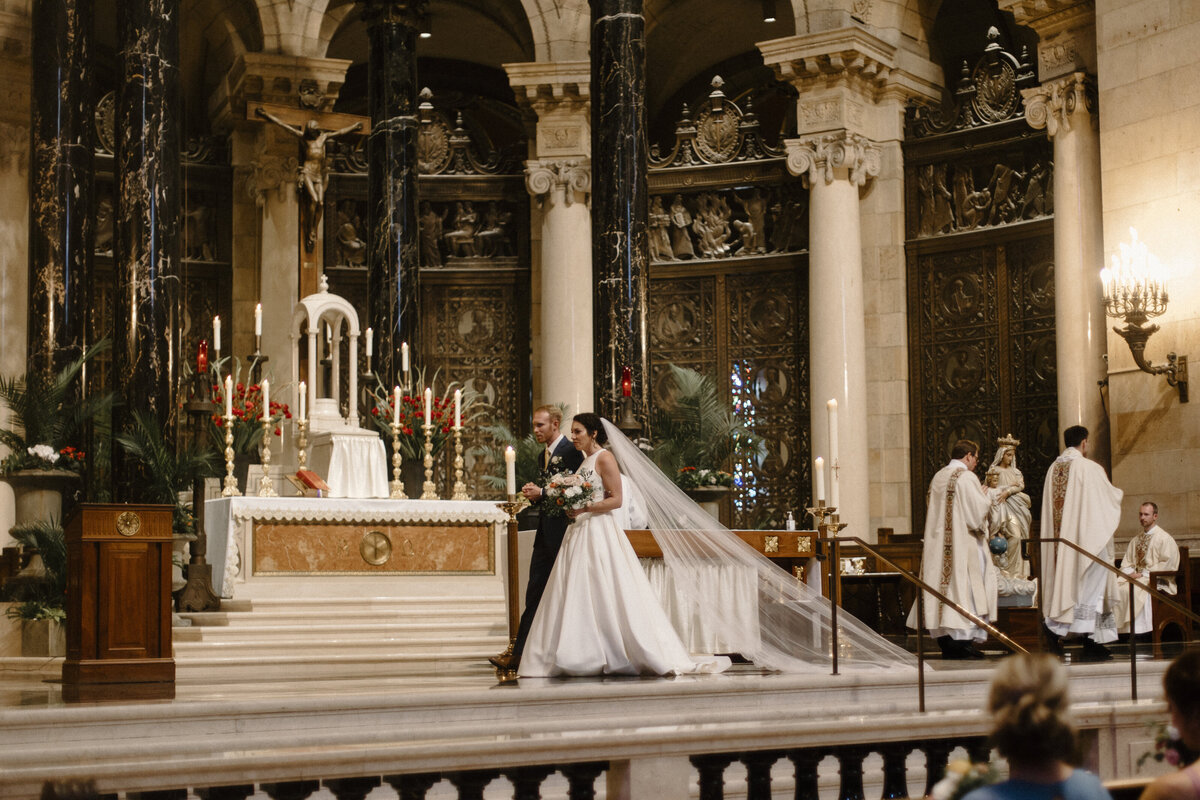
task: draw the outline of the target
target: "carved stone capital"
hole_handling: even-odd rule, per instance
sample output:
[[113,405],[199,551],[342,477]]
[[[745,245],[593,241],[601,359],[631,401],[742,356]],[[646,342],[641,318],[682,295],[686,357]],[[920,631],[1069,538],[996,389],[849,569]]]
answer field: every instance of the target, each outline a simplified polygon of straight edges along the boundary
[[530,117],[536,134],[536,154],[539,159],[576,156],[587,157],[590,153],[590,63],[585,61],[550,63],[520,63],[504,65],[518,102]]
[[933,101],[939,99],[940,69],[930,62],[923,62],[900,53],[898,48],[858,27],[853,27],[767,41],[758,45],[765,64],[774,70],[777,77],[794,85],[802,98],[815,92],[840,88],[858,96],[861,103],[874,104],[886,99],[908,99],[919,98]]
[[857,134],[842,131],[823,135],[786,140],[787,168],[792,175],[804,177],[808,185],[812,185],[819,177],[823,177],[826,184],[832,183],[836,177],[835,170],[847,169],[847,179],[856,186],[861,187],[871,178],[879,174],[881,163],[881,149],[867,138]]
[[247,119],[247,104],[273,103],[322,112],[331,111],[345,79],[345,75],[352,62],[348,60],[317,58],[251,52],[240,55],[209,99],[210,114],[215,128],[226,130]]
[[1049,137],[1054,138],[1060,130],[1070,130],[1074,114],[1081,112],[1087,113],[1093,125],[1099,123],[1095,114],[1096,104],[1096,88],[1094,79],[1082,72],[1076,72],[1069,76],[1044,83],[1035,88],[1023,90],[1026,119],[1035,130],[1045,128]]
[[531,195],[538,201],[540,207],[549,197],[552,201],[558,188],[562,188],[565,205],[573,205],[576,193],[582,194],[586,203],[589,198],[591,182],[590,163],[587,159],[568,159],[555,161],[531,160],[526,162],[526,186]]
[[1038,35],[1038,74],[1040,80],[1045,81],[1076,71],[1096,72],[1096,24],[1094,0],[999,0],[999,10],[1012,12],[1016,23],[1033,29]]
[[22,175],[27,174],[30,148],[30,129],[28,124],[0,122],[0,166],[11,165]]
[[246,196],[261,208],[268,204],[268,192],[275,191],[277,201],[283,200],[283,192],[287,186],[295,186],[299,171],[300,162],[296,155],[294,143],[286,142],[287,147],[272,146],[273,133],[268,131],[266,136],[260,136],[254,150],[254,157],[247,166],[237,169],[243,177]]

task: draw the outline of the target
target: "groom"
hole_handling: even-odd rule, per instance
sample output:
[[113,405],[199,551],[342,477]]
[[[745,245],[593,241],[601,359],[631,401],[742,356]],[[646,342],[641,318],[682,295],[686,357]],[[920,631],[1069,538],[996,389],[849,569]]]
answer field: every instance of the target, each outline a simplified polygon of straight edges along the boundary
[[[550,518],[543,514],[539,519],[529,570],[525,606],[511,654],[505,653],[488,659],[497,669],[512,670],[517,668],[531,626],[570,519],[563,517]],[[574,472],[582,463],[583,455],[561,431],[562,411],[558,406],[544,405],[535,410],[532,417],[534,435],[537,441],[547,446],[541,455],[541,468],[537,482],[526,483],[522,488],[522,493],[531,504],[536,506],[542,498],[544,487],[553,475],[563,472]]]

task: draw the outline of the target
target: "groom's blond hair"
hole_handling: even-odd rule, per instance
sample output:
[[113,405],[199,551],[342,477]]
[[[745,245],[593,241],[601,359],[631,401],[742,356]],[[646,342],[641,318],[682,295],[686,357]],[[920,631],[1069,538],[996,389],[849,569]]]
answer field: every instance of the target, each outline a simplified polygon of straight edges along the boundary
[[560,427],[563,419],[563,414],[562,410],[558,405],[542,405],[534,409],[533,415],[539,412],[545,412],[553,423]]

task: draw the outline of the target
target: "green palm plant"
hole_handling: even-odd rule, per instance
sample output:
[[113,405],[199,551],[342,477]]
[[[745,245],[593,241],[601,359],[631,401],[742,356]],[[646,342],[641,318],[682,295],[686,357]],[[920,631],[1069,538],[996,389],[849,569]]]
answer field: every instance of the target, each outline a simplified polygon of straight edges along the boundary
[[[0,399],[10,410],[11,418],[8,428],[0,428],[0,443],[12,451],[0,464],[0,472],[9,473],[22,469],[78,465],[74,459],[61,460],[58,454],[69,446],[73,454],[82,442],[85,425],[88,421],[107,415],[112,406],[113,396],[111,392],[90,395],[80,400],[77,382],[85,364],[92,358],[110,348],[110,340],[104,339],[84,351],[80,356],[54,375],[34,372],[10,378],[0,377]],[[44,456],[29,452],[36,447]]]
[[10,530],[10,536],[24,547],[35,550],[41,561],[41,566],[30,571],[36,574],[19,576],[9,580],[4,587],[6,598],[14,603],[6,613],[12,619],[30,620],[45,619],[63,620],[65,616],[64,605],[67,576],[67,551],[63,528],[55,521],[41,520],[16,526]]
[[671,364],[669,368],[675,387],[675,402],[671,408],[657,407],[651,413],[653,448],[649,454],[659,468],[668,476],[678,482],[682,470],[721,470],[734,458],[763,458],[766,454],[765,443],[762,437],[745,426],[734,414],[729,398],[721,396],[714,381],[709,377],[698,372]]
[[134,410],[131,429],[115,436],[116,442],[143,466],[148,482],[146,499],[151,502],[174,505],[175,509],[174,529],[186,532],[191,530],[193,518],[186,508],[179,503],[178,492],[191,488],[194,478],[216,475],[218,466],[217,453],[206,447],[199,447],[193,442],[179,449],[164,437],[162,428],[154,414],[143,410]]

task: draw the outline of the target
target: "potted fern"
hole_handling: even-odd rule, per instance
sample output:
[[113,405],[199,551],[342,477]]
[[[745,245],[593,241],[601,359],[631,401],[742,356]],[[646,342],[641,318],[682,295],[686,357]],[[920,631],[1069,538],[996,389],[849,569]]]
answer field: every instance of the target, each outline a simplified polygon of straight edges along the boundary
[[734,486],[734,476],[725,469],[735,460],[748,457],[761,458],[765,456],[765,444],[762,437],[745,426],[737,417],[728,398],[722,398],[712,378],[698,372],[671,364],[669,368],[674,390],[674,401],[669,407],[659,406],[654,409],[651,420],[653,446],[649,454],[657,466],[693,499],[702,504],[717,502]]
[[22,655],[51,657],[65,655],[65,611],[64,606],[67,577],[67,553],[63,529],[56,520],[39,520],[12,527],[11,536],[23,547],[36,552],[26,569],[4,584],[4,599],[10,604],[5,614],[21,627]]
[[78,382],[85,363],[110,345],[104,340],[90,348],[56,374],[33,372],[10,378],[0,377],[0,399],[9,409],[8,425],[0,428],[0,443],[11,451],[0,463],[0,476],[13,487],[16,501],[16,518],[18,523],[62,517],[62,497],[77,485],[86,456],[81,448],[86,422],[107,413],[112,403],[112,393],[106,393],[80,398]]

